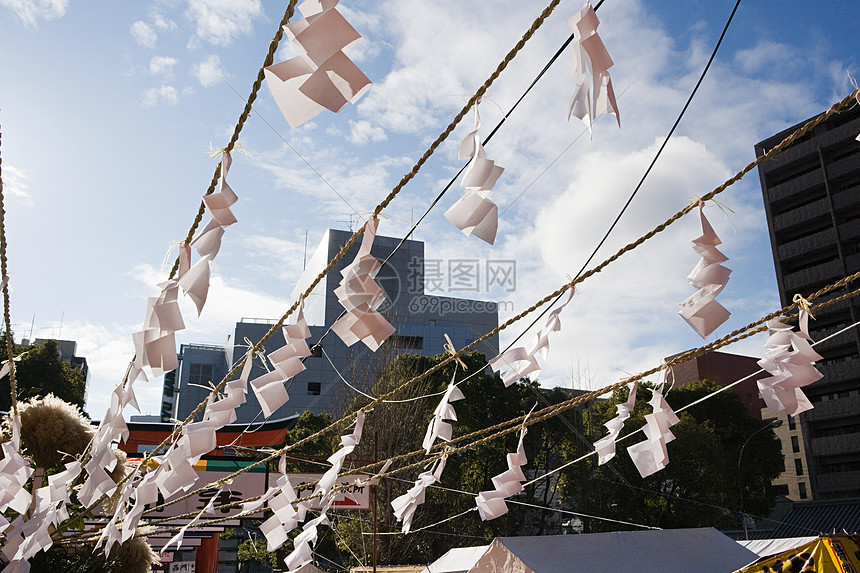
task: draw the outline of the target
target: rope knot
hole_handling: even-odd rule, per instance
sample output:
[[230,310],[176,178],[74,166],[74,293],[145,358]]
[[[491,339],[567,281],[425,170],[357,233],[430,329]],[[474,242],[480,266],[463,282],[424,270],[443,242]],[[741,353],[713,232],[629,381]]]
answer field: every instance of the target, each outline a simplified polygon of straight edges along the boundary
[[450,354],[457,363],[465,370],[468,370],[466,365],[457,353],[457,352],[450,338],[446,332],[444,335],[446,341],[443,346],[443,349]]
[[793,296],[793,302],[797,305],[799,309],[805,312],[810,316],[814,318],[811,311],[811,303],[800,294],[798,293]]

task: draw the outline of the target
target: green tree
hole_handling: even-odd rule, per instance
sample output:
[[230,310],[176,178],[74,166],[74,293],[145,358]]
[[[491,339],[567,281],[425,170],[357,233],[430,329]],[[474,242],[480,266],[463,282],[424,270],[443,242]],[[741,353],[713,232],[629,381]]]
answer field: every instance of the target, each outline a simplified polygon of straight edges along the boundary
[[[742,476],[738,472],[738,458],[744,441],[763,426],[762,420],[749,416],[738,395],[727,390],[681,413],[679,423],[670,429],[677,438],[668,444],[669,464],[665,469],[643,479],[626,453],[626,447],[643,439],[641,432],[618,444],[618,455],[605,465],[597,466],[594,457],[588,461],[589,477],[582,486],[584,505],[590,513],[623,521],[664,528],[704,527],[739,528],[741,505],[749,514],[766,515],[774,502],[766,487],[783,469],[783,459],[779,443],[771,430],[754,434],[746,447]],[[601,425],[615,416],[617,404],[626,400],[628,391],[624,388],[588,412],[588,426],[594,441],[604,436],[607,430]],[[677,410],[718,389],[716,384],[706,380],[673,389],[666,397],[672,409]],[[643,427],[645,414],[650,413],[650,392],[640,385],[635,408],[621,435]],[[588,531],[618,530],[626,527],[615,523],[588,521]]]
[[[83,372],[60,360],[58,345],[55,340],[49,340],[43,344],[36,346],[26,346],[16,345],[13,350],[16,356],[26,353],[16,364],[17,400],[23,400],[33,397],[43,397],[50,393],[67,402],[83,409],[86,389],[86,382]],[[8,374],[0,382],[0,410],[7,411],[11,410],[11,388]],[[4,342],[0,347],[0,361],[8,358]]]
[[[518,433],[448,457],[440,486],[429,488],[412,522],[412,532],[408,535],[380,535],[377,549],[379,563],[428,563],[456,545],[487,543],[495,537],[527,532],[560,533],[557,522],[551,530],[546,511],[511,504],[509,514],[484,523],[475,510],[425,531],[415,530],[476,508],[474,494],[494,489],[491,478],[507,470],[506,454],[516,448]],[[393,398],[396,402],[378,404],[368,415],[361,444],[356,453],[358,458],[383,460],[420,449],[429,419],[456,371],[452,362]],[[453,403],[457,415],[453,436],[468,434],[527,413],[536,402],[534,391],[537,384],[526,381],[506,389],[498,377],[482,373],[487,361],[479,352],[462,356],[468,369],[457,368],[456,381],[469,379],[459,385],[466,399]],[[540,467],[540,474],[571,459],[576,449],[570,432],[555,419],[530,427],[524,444],[530,463],[524,468],[528,473]],[[382,372],[371,393],[379,396],[445,360],[445,354],[434,357],[402,355],[395,358]],[[390,502],[409,488],[423,468],[381,482],[377,490],[376,521],[381,532],[400,532],[401,526],[394,517]],[[365,563],[371,562],[370,533],[374,517],[371,511],[337,521],[341,542]],[[529,486],[516,499],[532,504],[559,506],[558,494],[567,475],[563,472]],[[552,392],[548,399],[555,402],[570,397],[562,392]],[[348,409],[352,412],[367,403],[367,398],[359,398]],[[420,400],[408,399],[437,394]],[[402,462],[406,465],[421,457]]]

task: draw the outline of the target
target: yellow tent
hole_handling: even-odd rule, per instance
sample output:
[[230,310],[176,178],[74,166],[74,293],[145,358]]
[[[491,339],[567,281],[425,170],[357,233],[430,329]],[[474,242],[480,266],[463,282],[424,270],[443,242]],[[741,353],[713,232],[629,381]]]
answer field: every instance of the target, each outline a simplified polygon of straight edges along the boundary
[[860,573],[860,537],[845,535],[835,536],[823,536],[796,548],[768,557],[763,557],[735,573]]

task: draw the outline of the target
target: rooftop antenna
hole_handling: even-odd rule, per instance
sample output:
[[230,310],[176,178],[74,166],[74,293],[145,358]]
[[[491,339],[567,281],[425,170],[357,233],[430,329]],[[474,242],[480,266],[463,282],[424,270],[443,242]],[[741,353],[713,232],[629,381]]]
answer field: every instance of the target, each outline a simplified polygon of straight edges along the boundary
[[27,339],[32,341],[33,337],[32,338],[34,327],[35,317],[35,313],[33,313],[33,316],[31,322],[31,328]]
[[348,213],[349,219],[347,220],[338,220],[335,222],[342,223],[348,223],[348,228],[350,233],[353,233],[353,227],[355,223],[355,218],[354,216],[351,212],[349,215]]
[[62,329],[64,317],[64,311],[62,311],[61,316],[58,335],[56,340],[60,340],[62,337],[61,332],[62,334]]
[[308,231],[306,228],[305,241],[303,260],[303,270],[307,269],[306,268],[306,257],[307,253],[308,237]]

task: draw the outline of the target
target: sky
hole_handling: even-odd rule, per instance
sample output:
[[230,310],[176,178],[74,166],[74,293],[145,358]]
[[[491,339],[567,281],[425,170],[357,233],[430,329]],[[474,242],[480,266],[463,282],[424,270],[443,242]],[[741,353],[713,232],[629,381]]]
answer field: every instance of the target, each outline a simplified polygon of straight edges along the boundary
[[[131,334],[141,328],[147,297],[157,295],[218,163],[208,151],[226,146],[287,2],[248,0],[162,0],[131,2],[63,0],[0,0],[0,125],[13,331],[20,337],[75,339],[91,370],[87,410],[99,419],[133,355]],[[289,296],[302,270],[306,240],[311,253],[327,228],[358,228],[496,67],[543,8],[542,3],[507,0],[343,0],[337,7],[363,37],[347,54],[375,84],[367,94],[337,114],[327,112],[291,130],[264,84],[245,128],[228,179],[240,201],[232,208],[240,222],[228,229],[215,265],[209,299],[199,319],[189,300],[182,303],[187,329],[176,335],[180,343],[222,344],[242,317],[279,318],[293,302]],[[525,309],[576,274],[635,187],[692,90],[733,7],[731,0],[660,2],[607,0],[599,7],[599,33],[615,63],[610,71],[620,107],[621,129],[610,115],[596,120],[591,137],[580,120],[566,118],[575,82],[569,50],[556,62],[486,146],[487,155],[506,170],[489,197],[500,206],[499,233],[494,247],[460,233],[442,215],[464,192],[455,184],[416,231],[429,261],[516,261],[516,288],[481,285],[473,292],[434,293],[501,301],[501,321]],[[753,160],[755,143],[825,110],[850,92],[849,75],[860,75],[856,38],[860,15],[853,1],[744,0],[710,71],[663,155],[590,268],[715,187]],[[704,343],[677,314],[677,304],[695,291],[685,278],[699,260],[689,242],[702,233],[695,212],[582,284],[561,317],[563,329],[553,340],[539,380],[545,385],[596,388],[660,364],[663,358]],[[757,172],[717,197],[731,212],[711,204],[704,210],[721,239],[733,275],[718,300],[733,313],[709,341],[780,307]],[[564,0],[488,91],[480,108],[484,138],[570,34],[567,21],[583,4]],[[462,165],[457,148],[474,121],[470,113],[386,210],[378,234],[401,237]],[[143,414],[159,412],[161,380],[135,385]],[[758,336],[724,350],[760,356],[764,339]],[[530,319],[501,333],[503,347],[521,333]],[[276,63],[297,53],[286,38],[276,54]]]

